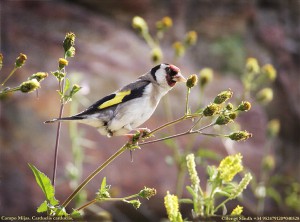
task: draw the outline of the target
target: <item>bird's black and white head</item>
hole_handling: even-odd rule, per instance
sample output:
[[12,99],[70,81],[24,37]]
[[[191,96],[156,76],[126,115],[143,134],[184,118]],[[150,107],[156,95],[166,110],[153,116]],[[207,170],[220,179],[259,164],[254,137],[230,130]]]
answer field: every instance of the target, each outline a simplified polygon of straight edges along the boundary
[[186,82],[186,81],[185,77],[181,74],[180,69],[174,65],[165,63],[163,63],[161,64],[156,66],[152,68],[150,72],[153,78],[158,84],[159,85],[166,88],[171,88],[178,82]]

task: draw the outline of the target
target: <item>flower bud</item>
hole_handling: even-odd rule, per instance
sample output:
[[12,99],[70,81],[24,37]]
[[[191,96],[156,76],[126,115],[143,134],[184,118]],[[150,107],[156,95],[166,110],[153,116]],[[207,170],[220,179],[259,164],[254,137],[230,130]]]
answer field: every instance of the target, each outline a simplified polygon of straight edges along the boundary
[[228,115],[221,115],[216,119],[215,124],[218,125],[225,125],[233,121]]
[[228,117],[233,120],[236,119],[237,115],[237,113],[236,112],[232,112],[228,114]]
[[223,103],[232,97],[233,93],[230,89],[226,91],[224,91],[220,93],[215,97],[214,102],[216,104],[221,104]]
[[233,216],[237,216],[241,215],[243,211],[243,207],[238,205],[233,209],[233,210],[230,215]]
[[144,33],[148,31],[148,27],[146,22],[142,17],[136,16],[135,16],[132,21],[132,24],[133,28],[137,29],[140,33]]
[[20,87],[20,91],[24,93],[29,93],[34,91],[40,87],[40,83],[35,79],[31,79],[33,80],[24,81],[26,82],[21,83]]
[[267,104],[273,100],[273,90],[270,88],[265,88],[261,90],[256,94],[256,97],[257,101],[263,104]]
[[266,76],[270,81],[274,81],[275,80],[277,75],[276,70],[271,64],[267,64],[263,66],[262,69],[262,74],[265,75],[266,75]]
[[67,56],[65,57],[74,57],[75,55],[75,51],[76,53],[75,47],[71,46],[73,47],[69,47],[71,48],[67,51],[66,51],[65,55]]
[[262,163],[263,168],[266,170],[273,170],[275,166],[275,161],[274,156],[270,155],[268,155],[264,157]]
[[220,178],[225,181],[227,182],[231,182],[235,175],[243,170],[242,161],[243,156],[239,153],[235,155],[230,155],[226,157],[221,161],[219,165],[218,170],[220,173]]
[[231,193],[231,197],[232,199],[236,198],[242,193],[244,189],[246,189],[248,185],[252,179],[253,178],[251,174],[252,173],[247,173],[240,182],[233,193]]
[[226,109],[230,111],[231,110],[233,109],[233,104],[232,103],[228,103],[226,106]]
[[274,119],[270,121],[269,121],[267,125],[267,135],[269,138],[273,138],[277,136],[280,130],[280,121],[278,119]]
[[60,58],[59,61],[59,69],[63,69],[64,67],[68,65],[68,61],[66,59],[62,58]]
[[212,81],[213,75],[213,70],[209,68],[202,68],[204,69],[200,70],[199,77],[200,86],[203,87],[207,85],[208,83]]
[[232,140],[237,141],[242,141],[252,137],[252,134],[247,132],[248,131],[236,131],[238,132],[234,132],[227,136]]
[[38,72],[34,74],[29,77],[28,80],[30,80],[35,79],[39,82],[43,81],[47,76],[48,78],[48,73],[44,72]]
[[176,42],[171,46],[174,48],[176,57],[180,57],[184,55],[185,51],[185,47],[184,46],[181,42],[178,41]]
[[186,85],[189,89],[190,88],[194,87],[197,83],[198,82],[198,78],[196,74],[194,74],[190,75],[190,76],[187,80]]
[[248,58],[246,62],[246,71],[247,73],[258,74],[260,71],[260,69],[257,59],[253,58]]
[[186,45],[190,46],[191,45],[195,45],[197,41],[197,33],[194,31],[190,31],[186,34],[185,41]]
[[238,107],[237,110],[240,111],[249,111],[251,108],[251,103],[247,101],[243,101]]
[[76,37],[74,33],[70,32],[68,33],[67,33],[63,42],[63,47],[65,52],[67,52],[69,49],[75,45],[75,37]]
[[137,199],[133,199],[135,200],[128,200],[130,201],[125,200],[123,201],[128,203],[133,205],[132,206],[136,209],[137,209],[141,206],[141,202]]
[[158,47],[156,47],[152,49],[151,54],[151,60],[155,63],[156,63],[162,60],[163,57],[161,49]]
[[25,63],[26,59],[27,61],[27,56],[24,54],[20,53],[19,58],[18,56],[15,63],[15,67],[18,68],[22,67]]
[[162,18],[162,20],[158,21],[156,24],[157,29],[160,30],[164,30],[169,28],[172,27],[173,23],[172,19],[170,17],[166,16],[167,17]]
[[152,188],[150,188],[144,187],[144,189],[140,191],[138,195],[143,198],[144,198],[148,199],[155,195],[156,195],[156,189]]
[[174,195],[171,195],[168,190],[167,193],[167,194],[164,198],[164,203],[167,213],[169,220],[173,222],[174,221],[178,222],[182,222],[183,220],[180,212],[179,211],[179,206],[178,197]]
[[203,115],[206,116],[210,116],[214,115],[218,113],[220,109],[220,106],[217,104],[213,103],[211,104],[210,104],[207,106],[206,107],[203,111]]

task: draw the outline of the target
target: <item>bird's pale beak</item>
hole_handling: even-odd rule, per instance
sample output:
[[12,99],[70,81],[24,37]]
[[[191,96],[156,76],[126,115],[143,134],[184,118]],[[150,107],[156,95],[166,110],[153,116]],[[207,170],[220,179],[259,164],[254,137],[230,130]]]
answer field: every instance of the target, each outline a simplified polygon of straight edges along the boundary
[[174,76],[173,75],[172,80],[178,82],[186,82],[187,81],[185,77],[179,72]]

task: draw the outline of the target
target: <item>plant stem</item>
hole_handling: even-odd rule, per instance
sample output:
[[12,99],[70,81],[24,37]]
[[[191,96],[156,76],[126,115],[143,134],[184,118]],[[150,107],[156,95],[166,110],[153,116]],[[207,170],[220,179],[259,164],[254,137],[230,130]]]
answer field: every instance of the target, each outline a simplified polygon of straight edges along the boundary
[[189,113],[189,105],[188,107],[189,103],[189,98],[190,92],[190,88],[187,88],[186,100],[185,109],[185,115],[188,115]]
[[19,67],[14,67],[14,68],[11,72],[2,83],[1,86],[4,86],[5,84],[8,80],[14,73],[18,68]]
[[[56,177],[57,165],[58,156],[59,142],[60,136],[61,122],[59,121],[58,123],[56,136],[55,149],[54,158],[53,175],[52,180],[52,184],[55,188]],[[57,118],[61,118],[63,114],[64,106],[64,102],[61,98],[61,104],[59,113],[59,117]],[[64,87],[64,81],[59,80],[59,89],[62,94]]]
[[8,93],[15,92],[20,90],[20,87],[19,86],[17,87],[5,90],[0,91],[0,96],[4,95]]
[[120,155],[128,148],[128,144],[126,144],[123,146],[115,153],[110,157],[102,164],[93,172],[84,180],[70,196],[66,199],[62,205],[63,208],[65,208],[70,202],[84,186],[88,183],[99,173],[110,163]]
[[118,198],[104,198],[100,199],[102,198],[98,199],[96,198],[88,202],[82,206],[76,209],[76,211],[79,211],[99,201],[123,201],[125,200],[134,198],[139,196],[139,194],[133,194],[135,195],[126,196],[128,197]]
[[76,209],[76,211],[79,211],[97,202],[99,200],[96,199],[94,199],[90,201],[84,205]]
[[[58,122],[57,129],[56,138],[55,147],[54,162],[53,171],[52,184],[55,188],[56,176],[57,167],[58,153],[59,144],[60,134],[61,126],[61,122]],[[61,118],[63,113],[64,108],[64,104],[62,103],[60,107],[59,118]]]

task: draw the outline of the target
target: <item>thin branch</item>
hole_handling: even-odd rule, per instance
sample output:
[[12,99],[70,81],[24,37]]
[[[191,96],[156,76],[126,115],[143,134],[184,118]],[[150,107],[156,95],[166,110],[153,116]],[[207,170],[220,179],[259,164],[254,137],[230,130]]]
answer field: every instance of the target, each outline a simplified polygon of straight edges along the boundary
[[123,146],[115,153],[110,157],[102,164],[92,173],[76,188],[70,196],[66,199],[62,205],[62,206],[64,209],[77,194],[78,192],[84,188],[87,184],[88,183],[100,172],[110,163],[120,155],[126,150],[128,149],[128,144],[126,144]]
[[14,73],[18,68],[19,67],[15,67],[11,72],[2,83],[1,86],[4,86],[5,84]]

